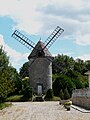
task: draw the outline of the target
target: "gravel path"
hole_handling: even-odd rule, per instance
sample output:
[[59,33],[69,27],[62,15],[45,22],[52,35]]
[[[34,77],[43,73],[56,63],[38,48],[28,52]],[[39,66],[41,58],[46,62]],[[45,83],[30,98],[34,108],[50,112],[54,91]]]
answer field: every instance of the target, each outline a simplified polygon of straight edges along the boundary
[[2,110],[0,110],[0,120],[90,120],[90,113],[83,113],[72,108],[71,109],[70,111],[66,111],[61,104],[60,106],[59,103],[60,102],[15,102],[17,103],[12,103],[14,104],[10,107],[6,108]]

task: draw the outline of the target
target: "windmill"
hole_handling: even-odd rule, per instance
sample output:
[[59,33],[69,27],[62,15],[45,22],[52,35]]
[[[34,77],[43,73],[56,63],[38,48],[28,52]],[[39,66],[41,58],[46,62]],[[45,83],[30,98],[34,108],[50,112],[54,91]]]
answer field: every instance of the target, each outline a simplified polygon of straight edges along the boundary
[[44,43],[42,41],[38,41],[38,42],[35,46],[35,43],[34,43],[29,39],[18,31],[16,29],[12,35],[13,39],[14,38],[29,49],[30,51],[33,47],[33,49],[28,57],[29,61],[29,76],[31,87],[32,85],[33,92],[39,95],[44,94],[46,93],[48,89],[52,89],[52,61],[53,57],[52,56],[48,50],[56,40],[64,31],[63,29],[58,26],[57,26],[55,30],[52,33],[46,40]]

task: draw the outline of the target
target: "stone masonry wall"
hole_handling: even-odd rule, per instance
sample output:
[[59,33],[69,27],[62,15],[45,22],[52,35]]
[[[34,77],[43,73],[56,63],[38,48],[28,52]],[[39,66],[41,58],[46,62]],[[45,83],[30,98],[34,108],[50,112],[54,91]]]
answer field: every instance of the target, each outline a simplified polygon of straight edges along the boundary
[[[34,92],[37,93],[37,84],[41,84],[43,88],[43,91],[41,92],[46,93],[48,89],[52,89],[52,63],[46,58],[36,58],[35,60],[30,67],[29,70],[30,85],[32,86]],[[32,62],[31,60],[30,62]]]
[[78,89],[74,91],[73,90],[72,99],[72,103],[75,105],[82,107],[86,109],[89,109],[90,111],[90,89],[89,88],[87,89]]

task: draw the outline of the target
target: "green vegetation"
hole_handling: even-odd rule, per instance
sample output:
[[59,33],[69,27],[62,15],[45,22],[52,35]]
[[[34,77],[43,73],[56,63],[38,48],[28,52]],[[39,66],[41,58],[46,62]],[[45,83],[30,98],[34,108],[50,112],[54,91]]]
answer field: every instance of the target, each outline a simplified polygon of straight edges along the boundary
[[[84,62],[83,60],[79,59],[75,60],[71,57],[61,54],[63,55],[58,55],[54,57],[54,60],[52,64],[53,80],[53,88],[52,90],[48,90],[45,99],[48,100],[57,100],[59,96],[59,99],[67,99],[71,97],[72,93],[73,90],[76,89],[84,88],[88,87],[88,83],[87,76],[84,75],[85,72],[89,70],[90,70],[90,62],[89,60]],[[0,106],[6,98],[7,101],[26,101],[31,99],[33,94],[32,91],[32,89],[30,85],[28,75],[29,77],[28,69],[29,65],[28,62],[24,63],[22,67],[20,68],[20,72],[18,73],[14,67],[10,65],[9,60],[9,58],[3,49],[3,47],[0,47]],[[54,97],[55,96],[57,97]]]
[[[9,62],[9,58],[5,52],[4,51],[2,46],[0,49],[0,104],[4,102],[6,98],[8,102],[9,101],[18,101],[23,100],[23,101],[28,100],[30,100],[28,99],[32,97],[32,90],[29,83],[29,79],[26,78],[22,79],[21,79],[19,74],[14,67],[11,66]],[[12,97],[10,99],[10,96],[14,96]],[[22,95],[22,100],[21,98]]]
[[72,105],[71,101],[69,102],[65,102],[64,105]]
[[24,63],[22,67],[20,69],[20,73],[19,73],[21,78],[25,78],[26,76],[29,77],[29,70],[28,72],[29,66],[29,62],[25,62],[27,63]]
[[8,97],[4,100],[7,102],[17,102],[22,101],[22,95],[14,95],[9,97]]
[[14,81],[15,77],[12,71],[15,69],[13,67],[9,65],[9,59],[6,54],[3,50],[1,46],[0,51],[0,101],[1,103],[4,99],[5,97],[6,99],[7,95],[15,91],[15,87],[14,89],[15,86]]
[[23,99],[25,101],[30,100],[28,99],[32,98],[33,94],[32,89],[30,86],[29,77],[26,77],[22,79],[22,89],[21,93],[23,96],[22,100]]
[[64,91],[64,99],[66,100],[70,98],[70,95],[67,89],[67,87]]
[[52,89],[49,89],[46,94],[45,98],[43,98],[47,101],[48,100],[52,100],[53,98],[53,93]]
[[60,101],[60,97],[53,96],[53,98],[45,99],[45,101]]
[[[89,70],[90,66],[90,61],[86,61],[84,62],[83,60],[79,59],[75,60],[71,57],[64,55],[59,55],[55,57],[53,63],[53,70],[52,68],[53,72],[53,91],[55,96],[60,96],[61,99],[68,99],[67,98],[64,94],[66,88],[68,92],[68,96],[70,96],[71,98],[72,92],[75,89],[85,88],[88,87],[88,81],[87,76],[84,75],[85,72]],[[64,98],[63,97],[64,95]]]
[[46,94],[44,98],[45,101],[60,101],[60,97],[57,97],[53,95],[53,90],[51,89],[49,89]]
[[70,105],[73,103],[69,102],[65,102],[64,105],[64,107],[68,110],[66,111],[70,111]]
[[0,103],[0,110],[1,110],[12,105],[11,103]]
[[[84,75],[85,72],[89,70],[90,66],[90,61],[85,61],[84,63],[84,61],[80,59],[74,60],[73,58],[66,55],[61,54],[63,55],[61,55],[57,54],[59,55],[55,56],[52,64],[52,68],[53,76],[52,74],[53,78],[52,76],[53,80],[53,92],[54,96],[60,97],[62,99],[67,99],[63,97],[65,96],[64,93],[64,92],[66,88],[70,97],[72,96],[72,91],[75,89],[85,88],[88,87],[88,81],[87,76]],[[29,75],[27,71],[28,67],[28,62],[27,62],[25,63],[24,63],[20,70],[20,76],[24,76],[25,78],[24,74],[26,74],[28,77]],[[62,95],[63,93],[62,97],[60,94],[61,94],[60,92],[62,89]]]
[[61,99],[62,101],[64,98],[64,94],[61,88],[60,93],[59,95]]
[[53,101],[60,101],[60,97],[52,96],[54,97],[50,100]]

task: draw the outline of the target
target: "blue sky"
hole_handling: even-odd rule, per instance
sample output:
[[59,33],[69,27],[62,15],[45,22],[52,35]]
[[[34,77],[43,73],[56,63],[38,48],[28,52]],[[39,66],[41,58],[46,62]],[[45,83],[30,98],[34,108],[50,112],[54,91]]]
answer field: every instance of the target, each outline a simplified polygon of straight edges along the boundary
[[31,51],[29,50],[17,41],[11,37],[11,35],[14,31],[16,29],[18,30],[26,36],[36,44],[41,37],[43,43],[47,38],[53,31],[56,27],[58,25],[65,30],[64,32],[49,49],[52,55],[63,54],[65,54],[71,56],[75,59],[79,58],[83,60],[90,60],[90,0],[32,0],[10,0],[4,1],[6,0],[0,1],[0,45],[3,45],[3,47],[9,57],[11,65],[13,65],[17,70],[28,60],[27,58]]

